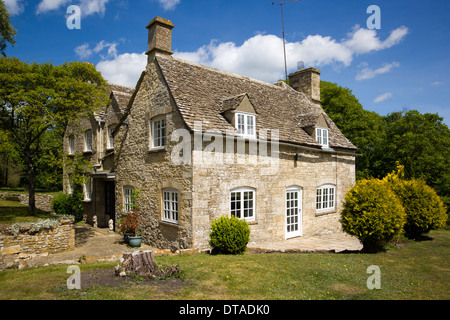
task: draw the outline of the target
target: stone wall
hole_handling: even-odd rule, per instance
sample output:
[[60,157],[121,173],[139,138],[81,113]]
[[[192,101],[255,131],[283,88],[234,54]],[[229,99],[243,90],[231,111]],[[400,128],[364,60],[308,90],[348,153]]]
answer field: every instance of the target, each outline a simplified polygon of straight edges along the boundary
[[[254,220],[249,222],[251,233],[250,242],[271,241],[282,241],[286,239],[286,207],[285,200],[287,188],[293,186],[301,188],[302,192],[302,236],[310,236],[340,232],[341,226],[339,220],[345,193],[355,184],[355,157],[347,156],[319,151],[311,151],[289,146],[280,145],[278,165],[263,165],[261,159],[257,156],[241,155],[234,154],[235,159],[229,163],[207,165],[203,160],[200,165],[195,165],[199,156],[206,156],[194,151],[193,186],[193,211],[194,247],[199,248],[204,248],[208,246],[209,235],[211,223],[222,215],[230,216],[230,193],[232,189],[244,187],[255,189],[255,211]],[[316,191],[318,187],[326,184],[335,186],[335,209],[321,212],[316,212]],[[295,160],[296,153],[300,154],[299,159]],[[244,157],[240,161],[237,157]]]
[[[54,197],[53,195],[40,194],[36,194],[35,197],[36,204],[36,208],[40,209],[47,212],[52,212],[51,203]],[[0,195],[0,199],[4,200],[8,200],[9,199],[15,201],[19,201],[20,203],[28,206],[29,197],[28,194],[8,193],[3,193],[1,194]]]
[[73,250],[75,249],[75,232],[73,220],[61,220],[58,226],[52,229],[45,229],[40,231],[35,234],[21,233],[16,236],[3,234],[0,234],[0,251],[2,255],[10,255],[24,253],[34,254],[51,253],[56,253]]
[[[115,151],[116,169],[116,219],[120,218],[124,205],[124,187],[131,187],[140,191],[140,198],[136,201],[136,205],[142,214],[144,222],[143,235],[143,241],[148,244],[160,248],[181,249],[192,248],[192,191],[191,187],[192,175],[192,167],[188,165],[176,165],[171,160],[171,151],[178,142],[171,142],[170,137],[174,129],[184,127],[182,120],[175,108],[168,89],[164,84],[160,74],[154,63],[147,65],[146,72],[132,106],[132,112],[127,118],[128,127],[121,127],[115,141],[120,142]],[[179,200],[179,224],[165,222],[162,218],[162,191],[165,187],[178,190]],[[151,122],[154,117],[165,115],[167,140],[165,148],[151,148]]]

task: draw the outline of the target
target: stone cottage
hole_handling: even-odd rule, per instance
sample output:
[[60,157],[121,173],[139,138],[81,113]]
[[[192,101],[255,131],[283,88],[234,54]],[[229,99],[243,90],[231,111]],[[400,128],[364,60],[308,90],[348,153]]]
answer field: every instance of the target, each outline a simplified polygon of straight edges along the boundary
[[[77,124],[71,123],[67,128],[64,139],[64,149],[69,159],[75,161],[76,157],[80,157],[87,163],[92,164],[92,172],[86,172],[85,182],[82,187],[82,191],[84,196],[83,201],[86,223],[100,227],[108,227],[109,220],[115,220],[115,186],[114,153],[115,145],[113,133],[117,126],[121,122],[134,89],[112,84],[108,84],[110,91],[110,103],[106,108],[88,118],[83,119]],[[75,186],[71,170],[66,166],[64,172],[64,191],[67,193],[73,193]]]
[[[341,132],[320,106],[320,71],[313,68],[299,70],[289,75],[289,86],[282,82],[271,84],[188,62],[172,57],[171,44],[171,33],[174,26],[171,21],[158,17],[148,24],[148,63],[134,90],[126,88],[125,93],[129,100],[125,107],[113,102],[109,108],[117,108],[120,116],[114,117],[115,111],[92,119],[91,124],[100,127],[96,142],[109,132],[115,148],[103,150],[94,158],[103,160],[96,163],[98,169],[91,173],[92,180],[91,187],[95,194],[86,208],[89,216],[96,215],[100,227],[109,218],[117,217],[133,203],[132,190],[140,190],[140,196],[134,204],[141,210],[145,222],[142,230],[144,242],[160,248],[207,248],[211,223],[221,216],[233,215],[248,222],[251,232],[251,242],[266,241],[282,241],[295,237],[340,232],[339,214],[345,193],[355,182],[355,147]],[[115,197],[115,209],[107,209]],[[70,134],[65,144],[70,149]]]

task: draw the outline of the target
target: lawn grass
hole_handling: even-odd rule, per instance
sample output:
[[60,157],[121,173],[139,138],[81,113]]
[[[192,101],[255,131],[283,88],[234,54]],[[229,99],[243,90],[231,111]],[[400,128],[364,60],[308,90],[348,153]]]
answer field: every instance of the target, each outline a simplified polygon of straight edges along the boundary
[[[3,187],[1,188],[0,189],[0,193],[5,193],[20,194],[24,194],[28,195],[30,193],[22,187]],[[37,189],[35,190],[36,194],[56,195],[62,191],[49,191],[42,189]]]
[[[412,242],[407,246],[400,249],[395,248],[383,253],[373,254],[304,254],[298,253],[276,254],[214,255],[203,254],[155,257],[159,265],[177,264],[182,271],[182,277],[175,286],[171,285],[172,280],[116,286],[95,286],[81,290],[67,290],[66,281],[69,276],[65,265],[43,267],[19,270],[7,270],[0,273],[0,299],[42,299],[133,300],[137,299],[178,300],[214,300],[218,299],[231,300],[253,299],[264,300],[370,300],[374,299],[403,300],[423,299],[444,300],[450,299],[450,230],[431,231],[432,240]],[[366,269],[372,265],[377,265],[381,272],[381,289],[368,290],[367,285],[368,274]],[[82,273],[103,268],[113,270],[116,263],[97,263],[80,264]]]
[[50,213],[37,209],[35,216],[28,216],[28,206],[24,205],[17,201],[0,200],[0,225],[5,224],[13,224],[19,222],[30,222],[35,221],[39,219],[45,219],[53,217]]

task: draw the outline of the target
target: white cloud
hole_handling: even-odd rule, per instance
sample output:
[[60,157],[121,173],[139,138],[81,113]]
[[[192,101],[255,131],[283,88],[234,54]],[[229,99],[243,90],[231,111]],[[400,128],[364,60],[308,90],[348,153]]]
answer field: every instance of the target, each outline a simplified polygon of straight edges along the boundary
[[76,55],[82,59],[84,59],[88,58],[94,54],[97,54],[101,52],[106,48],[107,48],[107,54],[105,55],[100,55],[102,59],[106,59],[115,58],[117,57],[117,46],[120,45],[116,42],[114,42],[110,43],[103,40],[96,44],[96,46],[92,49],[91,49],[89,44],[85,43],[75,48],[74,52],[75,50]]
[[[274,35],[268,35],[258,34],[245,41],[241,46],[231,42],[219,42],[214,40],[192,52],[175,51],[175,57],[268,82],[273,82],[284,78],[284,61],[282,45],[282,39]],[[407,33],[407,27],[401,27],[391,32],[389,37],[383,41],[378,38],[375,31],[363,30],[356,26],[350,34],[344,40],[338,41],[328,36],[316,35],[310,35],[300,42],[290,42],[286,43],[288,70],[296,70],[298,61],[304,61],[305,65],[318,67],[333,64],[348,66],[352,63],[355,55],[385,49],[399,42]],[[134,87],[141,73],[145,69],[147,58],[145,54],[127,53],[99,62],[97,67],[108,81]],[[79,46],[79,55],[89,54],[92,49],[88,46],[83,47]],[[384,66],[379,69],[371,71],[377,73],[389,72],[384,69],[389,67]],[[394,68],[398,62],[393,62],[389,68]]]
[[81,15],[88,16],[97,13],[103,16],[106,10],[106,5],[109,0],[81,0],[74,2],[71,0],[41,0],[37,8],[36,12],[37,14],[46,13],[50,11],[57,10],[63,7],[65,7],[71,4],[79,5],[81,10]]
[[80,6],[82,14],[83,15],[88,16],[92,14],[98,13],[99,15],[103,16],[106,10],[106,6],[105,8],[106,2],[107,4],[109,0],[81,0],[80,2]]
[[147,62],[147,55],[144,53],[140,54],[134,53],[127,53],[119,55],[114,59],[110,60],[104,60],[100,62],[96,65],[96,69],[101,72],[104,78],[111,83],[122,85],[130,87],[135,87],[139,78],[141,74],[145,69]]
[[442,85],[445,83],[441,81],[435,81],[431,83],[431,85],[436,86]]
[[377,97],[374,99],[374,103],[377,103],[382,102],[388,99],[393,97],[393,94],[391,92],[387,92],[387,93],[382,94]]
[[[259,34],[247,40],[240,46],[232,42],[220,43],[213,41],[193,52],[175,52],[175,56],[194,62],[206,65],[269,82],[275,81],[284,77],[284,60],[282,48],[282,39],[274,35],[263,35]],[[377,36],[375,30],[361,29],[356,25],[352,32],[348,34],[346,39],[339,42],[329,36],[315,35],[310,35],[300,42],[290,42],[286,43],[288,70],[295,70],[298,61],[303,61],[306,66],[314,66],[318,67],[331,64],[342,64],[348,67],[352,62],[355,55],[367,53],[388,48],[400,42],[407,33],[407,27],[401,27],[392,31],[387,39],[382,42]]]
[[159,3],[161,7],[165,10],[171,10],[175,9],[175,7],[179,4],[181,0],[158,0]]
[[[400,66],[400,63],[396,62],[391,62],[393,63],[387,64],[377,69],[372,69],[368,68],[366,63],[364,68],[357,74],[355,79],[358,81],[363,80],[374,78],[376,75],[383,74],[389,72],[394,68]],[[362,65],[361,63],[360,66]]]
[[24,0],[4,0],[5,5],[7,10],[11,17],[12,16],[21,14],[24,10],[24,4],[21,2]]
[[351,33],[348,34],[348,39],[343,41],[343,44],[348,48],[355,54],[362,54],[367,53],[373,51],[377,51],[389,48],[397,44],[405,37],[408,32],[408,28],[404,26],[398,28],[392,31],[389,36],[386,40],[382,41],[376,36],[376,31],[362,28],[356,25]]
[[37,14],[45,13],[54,10],[56,10],[63,6],[67,4],[70,0],[42,0],[39,4],[36,11]]

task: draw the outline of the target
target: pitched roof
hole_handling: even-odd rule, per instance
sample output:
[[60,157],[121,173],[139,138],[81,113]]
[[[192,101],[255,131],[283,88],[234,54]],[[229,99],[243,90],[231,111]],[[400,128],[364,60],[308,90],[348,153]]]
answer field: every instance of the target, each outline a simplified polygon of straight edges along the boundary
[[[311,103],[304,94],[293,89],[288,86],[269,84],[256,80],[181,60],[170,56],[157,55],[156,60],[168,85],[173,98],[187,126],[193,131],[195,121],[202,121],[202,130],[217,130],[226,135],[228,129],[237,132],[230,122],[223,115],[224,111],[235,108],[246,94],[257,112],[256,128],[258,133],[260,129],[279,130],[279,142],[284,142],[320,148],[322,146],[317,142],[303,129],[314,125],[320,115],[323,114],[330,130],[329,135],[329,146],[350,149],[357,149],[340,131],[330,118],[325,114],[322,108]],[[270,139],[270,130],[268,136]]]
[[122,112],[126,110],[129,101],[134,91],[134,89],[129,87],[108,83],[108,87],[109,87],[119,107]]

